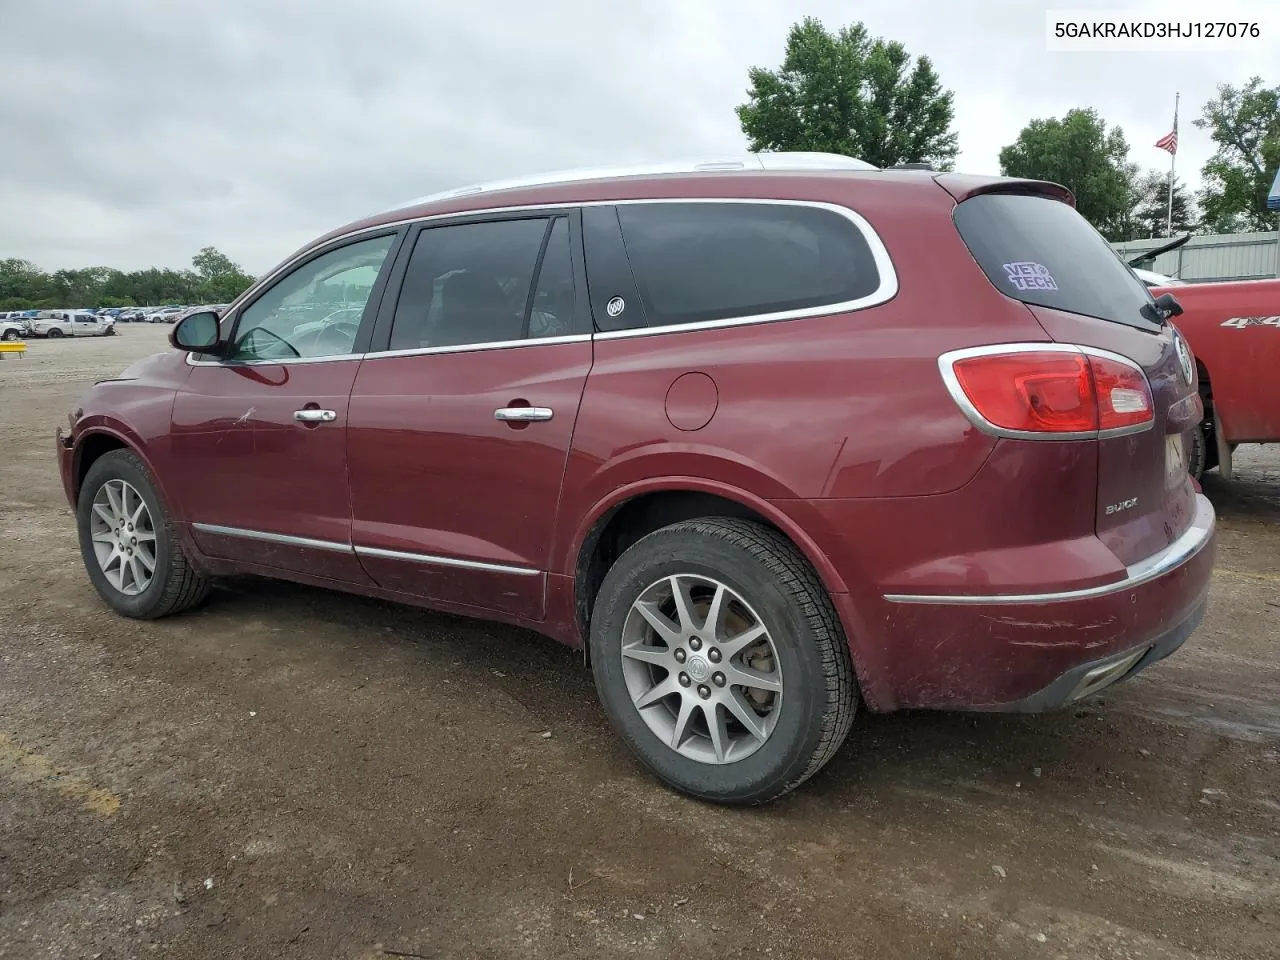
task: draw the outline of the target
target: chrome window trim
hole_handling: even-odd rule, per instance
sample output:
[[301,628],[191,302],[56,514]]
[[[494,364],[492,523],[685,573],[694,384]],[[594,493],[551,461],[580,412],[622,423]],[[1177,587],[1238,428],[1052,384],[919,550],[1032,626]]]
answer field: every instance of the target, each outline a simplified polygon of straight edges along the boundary
[[436,566],[442,566],[498,573],[502,573],[526,576],[535,576],[542,572],[532,568],[499,564],[435,555],[420,554],[365,546],[355,546],[356,555],[384,559],[390,559]]
[[216,360],[208,361],[195,359],[193,353],[188,353],[186,361],[189,366],[218,366],[232,368],[251,366],[273,366],[307,364],[327,362],[337,362],[363,359],[366,354],[342,354],[329,356],[289,358],[278,360],[257,359],[253,360],[227,361]]
[[250,540],[386,559],[392,559],[429,565],[526,576],[536,576],[542,572],[533,568],[491,563],[446,556],[413,553],[295,536],[221,525],[194,522],[191,527],[204,533]]
[[384,358],[460,353],[487,350],[529,347],[540,345],[589,342],[592,338],[591,334],[573,334],[564,336],[501,341],[466,345],[414,348],[369,352],[363,355],[362,359],[372,361]]
[[[741,197],[661,197],[649,198],[567,202],[493,207],[413,217],[362,228],[329,239],[324,245],[336,245],[370,234],[410,225],[456,220],[460,221],[496,214],[514,214],[577,209],[589,207],[668,203],[739,203],[763,205],[802,206],[825,210],[843,217],[853,223],[870,249],[880,280],[877,289],[865,297],[854,300],[783,312],[747,315],[689,324],[677,324],[577,335],[570,338],[546,338],[536,341],[513,341],[397,351],[372,351],[362,354],[266,361],[244,361],[243,364],[283,365],[357,359],[371,359],[391,355],[407,356],[422,353],[453,353],[537,343],[574,342],[577,338],[609,340],[785,321],[868,309],[892,300],[899,291],[898,276],[884,241],[867,220],[851,208],[821,201]],[[311,256],[319,245],[314,244],[290,258],[243,293],[223,313],[224,317],[236,310],[241,302],[252,298],[299,262]],[[242,364],[195,360],[189,351],[186,362],[191,366],[237,366]]]
[[987,420],[971,402],[960,384],[953,367],[954,362],[974,357],[1016,353],[1072,353],[1093,356],[1118,362],[1141,374],[1154,402],[1154,392],[1144,369],[1131,358],[1107,350],[1074,344],[1047,341],[1043,342],[1019,342],[991,344],[949,351],[938,357],[938,368],[947,391],[969,421],[983,433],[996,438],[1021,439],[1040,441],[1092,440],[1107,439],[1143,433],[1154,428],[1155,420],[1154,416],[1147,422],[1131,426],[1098,430],[1055,433],[1017,430],[1000,427]]
[[1170,545],[1145,559],[1127,566],[1124,579],[1095,587],[1069,591],[1029,594],[982,595],[974,594],[940,595],[908,594],[886,594],[884,598],[891,603],[912,604],[988,605],[993,604],[1040,604],[1096,598],[1123,592],[1146,583],[1195,557],[1211,539],[1216,527],[1216,518],[1212,504],[1203,494],[1196,494],[1196,513],[1188,529]]

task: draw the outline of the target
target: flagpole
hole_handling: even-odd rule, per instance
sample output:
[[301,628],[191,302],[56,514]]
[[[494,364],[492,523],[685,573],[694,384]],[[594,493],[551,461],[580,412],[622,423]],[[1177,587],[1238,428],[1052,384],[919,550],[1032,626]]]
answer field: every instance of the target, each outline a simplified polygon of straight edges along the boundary
[[[1171,153],[1171,163],[1168,194],[1167,223],[1167,236],[1172,238],[1172,219],[1176,156],[1176,143],[1175,148]],[[1180,93],[1175,93],[1175,107],[1174,130],[1176,135],[1178,120],[1178,111],[1180,99]]]

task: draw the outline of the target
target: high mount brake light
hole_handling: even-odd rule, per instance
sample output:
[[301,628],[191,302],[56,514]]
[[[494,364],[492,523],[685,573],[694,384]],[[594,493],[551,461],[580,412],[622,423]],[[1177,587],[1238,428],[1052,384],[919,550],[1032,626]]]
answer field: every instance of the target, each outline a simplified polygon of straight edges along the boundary
[[938,360],[945,384],[964,412],[979,428],[994,435],[1034,439],[1077,439],[1120,435],[1149,429],[1154,419],[1152,392],[1144,372],[1135,363],[1117,355],[1073,345],[1028,344],[995,346],[956,351]]

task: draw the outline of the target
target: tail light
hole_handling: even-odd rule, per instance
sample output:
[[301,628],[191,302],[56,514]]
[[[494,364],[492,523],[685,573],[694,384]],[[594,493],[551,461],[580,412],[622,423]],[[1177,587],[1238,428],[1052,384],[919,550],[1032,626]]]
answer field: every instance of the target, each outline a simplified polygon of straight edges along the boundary
[[1154,419],[1152,392],[1144,371],[1132,361],[1116,354],[1073,345],[1049,344],[1006,344],[955,351],[938,359],[943,379],[954,399],[974,424],[992,435],[1037,439],[1079,439],[1139,432],[1150,427]]

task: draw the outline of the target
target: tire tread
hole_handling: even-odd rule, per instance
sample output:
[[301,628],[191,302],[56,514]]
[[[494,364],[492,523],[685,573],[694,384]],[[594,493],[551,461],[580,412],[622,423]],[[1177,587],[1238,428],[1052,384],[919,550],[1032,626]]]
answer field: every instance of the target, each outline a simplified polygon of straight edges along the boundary
[[790,792],[817,773],[839,750],[851,729],[860,699],[848,643],[832,599],[811,565],[785,535],[761,523],[738,518],[708,517],[682,521],[656,530],[637,541],[626,552],[644,548],[646,542],[681,534],[718,541],[726,548],[746,554],[777,582],[807,623],[815,641],[821,669],[823,705],[821,733],[801,772],[750,798],[730,803],[765,804]]
[[161,516],[164,535],[167,539],[170,561],[163,592],[158,600],[143,613],[136,615],[142,619],[158,619],[180,613],[201,603],[211,590],[212,582],[192,565],[182,547],[181,539],[170,518],[168,509],[161,499],[151,472],[141,458],[130,449],[116,449],[108,452],[94,462],[86,479],[86,485],[95,471],[110,469],[112,463],[126,463],[141,474],[148,482],[156,502],[154,506]]

